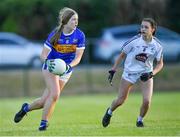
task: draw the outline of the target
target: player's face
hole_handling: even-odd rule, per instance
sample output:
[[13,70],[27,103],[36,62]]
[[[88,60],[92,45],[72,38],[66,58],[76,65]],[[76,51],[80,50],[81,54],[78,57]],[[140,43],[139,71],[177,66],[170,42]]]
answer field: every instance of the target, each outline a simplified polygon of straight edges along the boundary
[[141,30],[141,34],[146,37],[152,36],[152,35],[155,30],[154,27],[153,29],[150,23],[146,21],[142,21],[141,25],[141,29],[139,30]]
[[70,19],[66,25],[66,27],[72,30],[76,29],[76,28],[78,24],[78,15],[76,14],[74,14]]

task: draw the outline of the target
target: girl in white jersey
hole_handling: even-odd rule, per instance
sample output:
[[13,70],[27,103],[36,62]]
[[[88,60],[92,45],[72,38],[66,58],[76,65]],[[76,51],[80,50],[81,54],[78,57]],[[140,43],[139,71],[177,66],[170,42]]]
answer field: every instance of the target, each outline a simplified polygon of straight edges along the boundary
[[[81,30],[77,28],[78,22],[78,14],[73,10],[69,8],[63,8],[59,13],[59,24],[57,28],[51,32],[46,41],[43,48],[41,56],[42,61],[45,62],[42,70],[44,78],[46,83],[46,87],[42,96],[34,101],[34,102],[30,104],[26,103],[23,104],[20,111],[15,115],[14,120],[16,123],[20,122],[26,113],[33,110],[39,109],[43,109],[42,116],[39,128],[40,131],[46,130],[48,126],[48,121],[50,118],[54,110],[57,101],[59,97],[62,90],[69,79],[72,73],[72,68],[77,65],[78,65],[82,57],[85,47],[85,38],[84,34]],[[63,59],[66,63],[67,65],[67,69],[66,73],[62,75],[58,75],[53,73],[50,68],[53,68],[54,62],[53,64],[54,59],[58,59],[57,58]],[[49,62],[51,63],[46,63]]]
[[[141,23],[140,34],[134,37],[125,43],[122,48],[122,51],[119,56],[112,68],[109,72],[109,76],[108,78],[110,83],[112,83],[112,80],[115,73],[121,61],[125,58],[124,69],[120,83],[118,96],[117,97],[112,103],[110,107],[107,109],[105,114],[102,120],[102,123],[103,127],[107,127],[109,125],[112,114],[117,108],[123,104],[128,96],[128,93],[135,83],[139,82],[141,87],[143,99],[142,104],[140,109],[140,113],[137,119],[136,124],[137,127],[142,127],[144,126],[143,121],[143,119],[147,112],[149,108],[153,91],[153,79],[152,77],[156,75],[163,67],[162,47],[159,41],[153,36],[155,33],[156,29],[156,25],[155,21],[151,18],[144,18]],[[153,61],[156,59],[157,63],[153,70]]]

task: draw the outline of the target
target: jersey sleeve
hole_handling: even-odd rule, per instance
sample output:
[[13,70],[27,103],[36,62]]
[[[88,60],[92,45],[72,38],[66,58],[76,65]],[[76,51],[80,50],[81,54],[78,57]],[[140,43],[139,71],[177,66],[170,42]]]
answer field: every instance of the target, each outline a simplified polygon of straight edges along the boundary
[[124,43],[124,45],[122,47],[122,53],[123,51],[126,55],[127,54],[131,51],[132,47],[132,44],[130,43]]
[[50,49],[54,46],[50,43],[50,40],[55,33],[55,31],[52,31],[48,36],[48,37],[44,43],[44,46]]
[[77,49],[85,49],[85,35],[82,31],[79,36],[79,39],[77,45]]
[[139,35],[136,35],[124,43],[121,50],[123,50],[121,51],[127,54],[133,49],[133,45],[135,40],[141,37],[141,35],[137,34]]

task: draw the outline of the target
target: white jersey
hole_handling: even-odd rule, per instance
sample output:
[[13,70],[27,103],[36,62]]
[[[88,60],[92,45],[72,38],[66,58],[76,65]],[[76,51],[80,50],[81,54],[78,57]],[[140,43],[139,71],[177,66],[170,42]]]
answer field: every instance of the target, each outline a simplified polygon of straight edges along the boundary
[[140,73],[149,72],[153,71],[153,63],[154,59],[157,59],[157,61],[161,61],[160,60],[162,56],[162,47],[160,43],[157,38],[153,37],[152,41],[147,43],[148,42],[144,41],[141,35],[137,35],[125,43],[124,44],[122,48],[122,53],[123,51],[126,55],[127,54],[124,65],[124,71],[130,73]]

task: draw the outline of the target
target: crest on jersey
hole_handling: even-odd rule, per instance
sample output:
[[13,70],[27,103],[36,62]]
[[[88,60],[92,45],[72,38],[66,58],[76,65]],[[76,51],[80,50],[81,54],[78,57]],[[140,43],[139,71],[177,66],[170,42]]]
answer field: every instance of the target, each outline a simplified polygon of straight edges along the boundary
[[136,61],[137,60],[145,63],[148,57],[146,53],[141,53],[135,56]]
[[142,46],[143,48],[143,52],[145,52],[148,47],[146,46]]
[[59,39],[58,41],[59,43],[63,43],[63,39]]
[[151,52],[154,53],[155,52],[155,48],[153,48],[155,47],[151,48]]
[[78,41],[78,39],[73,39],[73,43],[77,43]]
[[69,39],[68,39],[64,42],[67,44],[69,44]]

